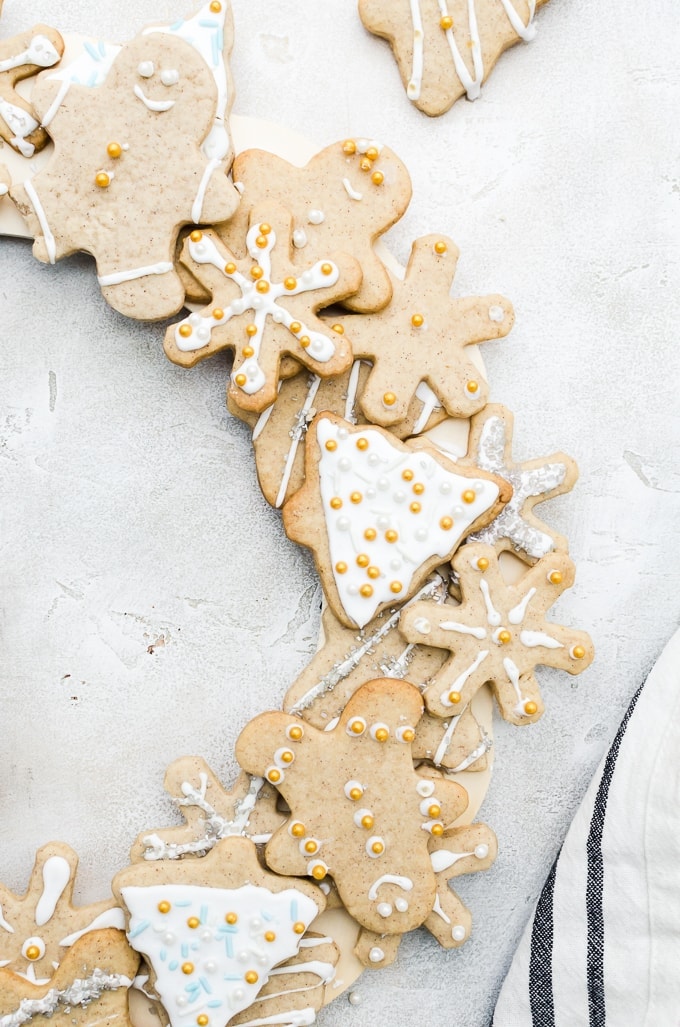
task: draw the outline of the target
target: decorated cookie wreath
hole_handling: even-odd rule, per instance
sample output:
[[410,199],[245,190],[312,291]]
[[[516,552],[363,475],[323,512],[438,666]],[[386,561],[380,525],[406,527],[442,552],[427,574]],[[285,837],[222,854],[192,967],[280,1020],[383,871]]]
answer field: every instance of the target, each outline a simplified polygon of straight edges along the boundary
[[[488,767],[490,740],[474,702],[490,684],[502,717],[518,726],[535,722],[544,711],[535,666],[546,665],[577,674],[590,664],[594,653],[587,633],[552,623],[547,612],[575,577],[565,540],[535,516],[534,506],[573,487],[577,467],[564,453],[516,464],[512,456],[513,419],[508,410],[487,404],[488,387],[471,347],[511,331],[513,308],[503,296],[451,297],[458,250],[444,234],[415,239],[403,279],[374,245],[408,207],[411,191],[407,169],[389,148],[369,139],[340,140],[300,169],[259,150],[239,154],[231,182],[231,15],[225,0],[211,0],[176,25],[151,25],[124,46],[87,41],[62,64],[63,41],[55,30],[39,25],[0,48],[0,86],[44,68],[33,87],[33,105],[1,94],[0,131],[26,159],[51,136],[55,146],[37,173],[13,184],[3,170],[2,187],[27,220],[37,258],[50,263],[79,248],[95,256],[101,293],[116,310],[146,321],[176,315],[188,296],[189,312],[165,330],[165,352],[185,368],[226,348],[234,357],[227,390],[228,408],[252,427],[256,465],[264,496],[281,511],[287,536],[312,550],[324,594],[323,643],[285,696],[282,710],[264,712],[244,727],[235,747],[241,775],[227,788],[201,758],[183,757],[169,767],[165,785],[186,823],[143,831],[113,883],[113,897],[83,908],[71,903],[78,858],[68,846],[54,842],[39,850],[25,896],[0,886],[0,1027],[37,1023],[127,1025],[130,995],[141,990],[171,1027],[313,1023],[317,1010],[345,987],[336,970],[347,949],[333,925],[342,922],[356,965],[377,970],[394,960],[403,934],[424,925],[446,949],[458,948],[470,937],[473,917],[450,884],[459,876],[489,869],[498,849],[491,827],[464,819],[470,799],[462,776]],[[429,428],[471,417],[465,456]],[[179,157],[161,199],[151,189],[169,136]]]

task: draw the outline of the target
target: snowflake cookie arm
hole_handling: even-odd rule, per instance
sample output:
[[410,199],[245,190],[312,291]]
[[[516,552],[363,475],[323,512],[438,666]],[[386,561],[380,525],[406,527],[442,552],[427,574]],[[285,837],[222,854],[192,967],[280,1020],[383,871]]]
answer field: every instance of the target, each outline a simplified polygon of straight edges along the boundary
[[578,477],[578,469],[575,461],[561,451],[546,457],[518,463],[512,459],[512,448],[514,417],[508,409],[500,405],[491,404],[473,418],[471,423],[467,457],[462,462],[470,461],[488,471],[499,474],[513,485],[513,496],[500,516],[485,528],[471,536],[468,541],[476,541],[494,545],[497,551],[509,550],[532,562],[554,550],[568,551],[568,540],[551,529],[534,514],[535,506],[572,489]]
[[355,355],[371,361],[373,366],[358,402],[368,421],[388,428],[403,421],[422,382],[429,387],[451,416],[468,417],[483,408],[488,398],[488,386],[466,351],[468,346],[507,335],[514,324],[513,308],[509,301],[497,294],[481,297],[452,298],[449,293],[456,270],[459,252],[452,240],[444,236],[433,235],[420,238],[413,243],[404,281],[394,280],[394,293],[390,303],[382,312],[361,317],[343,316],[337,320],[352,337]]
[[469,938],[472,924],[472,915],[456,893],[449,886],[449,881],[456,877],[485,870],[491,866],[497,856],[497,841],[494,832],[483,823],[475,823],[468,826],[450,829],[439,838],[433,839],[430,848],[430,856],[437,881],[437,896],[433,910],[424,924],[444,948],[457,948]]
[[42,149],[48,141],[47,134],[40,124],[40,118],[34,103],[30,104],[14,90],[16,83],[58,63],[64,51],[64,41],[56,29],[40,24],[10,39],[0,41],[0,136],[14,149],[25,157],[31,157],[35,151]]

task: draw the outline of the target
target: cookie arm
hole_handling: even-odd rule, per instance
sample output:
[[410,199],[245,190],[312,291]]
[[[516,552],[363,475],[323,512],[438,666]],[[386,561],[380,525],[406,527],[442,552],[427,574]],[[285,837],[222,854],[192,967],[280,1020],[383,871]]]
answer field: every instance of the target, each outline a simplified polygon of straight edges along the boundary
[[202,223],[211,224],[226,221],[235,213],[240,201],[240,195],[226,176],[226,169],[223,162],[211,160],[204,167],[196,197],[192,209],[192,220],[196,223]]
[[508,335],[514,324],[514,309],[509,300],[497,293],[481,297],[466,297],[455,300],[451,320],[452,335],[455,336],[460,345],[466,346],[504,337]]

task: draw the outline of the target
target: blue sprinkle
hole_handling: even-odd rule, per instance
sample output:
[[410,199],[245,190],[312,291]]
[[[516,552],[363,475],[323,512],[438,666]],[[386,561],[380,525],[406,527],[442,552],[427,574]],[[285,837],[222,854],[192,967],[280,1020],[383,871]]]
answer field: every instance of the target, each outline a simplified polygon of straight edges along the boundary
[[206,978],[202,977],[199,978],[199,982],[204,991],[208,994],[212,994],[212,990]]
[[166,960],[167,956],[167,950],[165,949],[161,949],[159,955],[160,960],[164,962]]
[[295,922],[298,918],[298,904],[296,899],[291,900],[291,914],[290,912],[291,919]]
[[222,1001],[218,999],[210,1000],[207,1004],[207,1008],[217,1008],[221,1007],[222,1003]]
[[176,960],[172,960],[168,965],[168,970],[173,971],[177,969],[180,963]]
[[232,937],[228,933],[225,937],[225,948],[226,954],[228,958],[233,958],[233,948]]
[[200,947],[200,943],[198,942],[193,942],[191,945],[191,950],[194,951],[198,951]]
[[132,939],[136,937],[145,931],[150,925],[150,921],[146,920],[141,922],[134,928],[128,933],[128,938]]
[[219,51],[218,47],[219,41],[219,33],[214,33],[211,37],[212,59],[214,66],[217,66],[219,61]]
[[93,45],[87,41],[83,42],[83,47],[92,58],[97,61],[100,61],[101,56],[97,49]]
[[261,910],[260,913],[261,917],[266,921],[270,921],[274,919],[273,915],[267,912],[268,911]]
[[208,909],[207,905],[202,905],[200,913],[200,919],[203,924],[207,923],[208,917]]
[[185,986],[185,991],[190,997],[191,1001],[195,1001],[200,991],[200,988],[196,982],[191,982]]
[[106,57],[106,47],[104,42],[100,40],[98,43],[98,48],[100,53],[102,57]]
[[223,979],[226,981],[241,981],[242,977],[238,975],[225,975]]
[[214,19],[210,19],[206,18],[198,21],[199,26],[207,28],[215,28],[219,27],[219,22]]
[[184,20],[180,18],[180,20],[176,22],[170,26],[170,31],[175,32],[182,28],[184,24]]
[[174,904],[176,907],[181,908],[191,906],[193,900],[177,900]]
[[181,948],[181,953],[182,957],[186,959],[188,957],[189,953],[189,945],[186,943],[182,943]]
[[[93,87],[97,84],[98,74],[97,70],[93,70],[88,80],[87,86]],[[71,78],[73,82],[77,82],[79,80],[75,76]]]

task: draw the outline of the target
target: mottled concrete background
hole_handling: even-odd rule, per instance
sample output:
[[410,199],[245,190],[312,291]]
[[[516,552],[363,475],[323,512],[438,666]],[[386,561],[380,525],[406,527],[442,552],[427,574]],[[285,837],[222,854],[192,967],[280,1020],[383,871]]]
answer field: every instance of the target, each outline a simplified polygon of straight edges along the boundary
[[[518,322],[509,339],[483,347],[494,398],[516,411],[516,454],[527,459],[562,447],[578,459],[583,476],[573,494],[552,503],[546,517],[569,538],[579,569],[576,587],[559,603],[559,619],[592,630],[600,658],[579,680],[543,672],[548,713],[535,728],[496,727],[497,769],[483,813],[501,839],[497,867],[459,887],[476,914],[475,938],[461,952],[446,954],[422,931],[406,939],[395,967],[361,979],[357,1008],[342,998],[320,1016],[325,1027],[423,1023],[438,1027],[483,1027],[527,915],[575,808],[631,694],[678,623],[680,568],[678,273],[680,174],[678,11],[673,0],[642,5],[636,0],[555,0],[538,14],[539,38],[504,55],[478,103],[461,102],[445,117],[430,121],[406,102],[388,47],[363,31],[351,0],[234,0],[237,40],[233,69],[238,95],[234,112],[280,122],[324,145],[350,134],[374,136],[390,144],[409,165],[415,186],[413,204],[388,241],[403,261],[415,236],[437,230],[455,237],[461,249],[457,291],[502,291],[514,301]],[[232,749],[237,732],[252,715],[276,704],[315,646],[319,593],[310,559],[283,538],[279,518],[259,495],[246,430],[224,412],[224,368],[219,359],[185,373],[162,356],[162,327],[128,323],[101,301],[88,257],[76,257],[50,269],[33,262],[27,243],[4,240],[0,245],[0,466],[2,470],[0,738],[0,865],[7,884],[23,889],[35,846],[58,836],[82,852],[81,899],[102,898],[137,832],[172,820],[161,786],[164,765],[181,753],[201,753],[228,778],[234,771]],[[6,0],[4,34],[37,20],[115,40],[130,37],[145,21],[174,18],[188,11],[183,0],[121,0],[104,6],[79,0]]]

